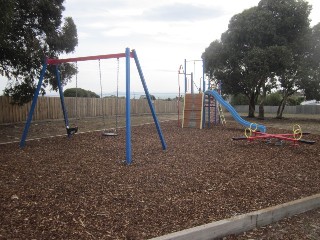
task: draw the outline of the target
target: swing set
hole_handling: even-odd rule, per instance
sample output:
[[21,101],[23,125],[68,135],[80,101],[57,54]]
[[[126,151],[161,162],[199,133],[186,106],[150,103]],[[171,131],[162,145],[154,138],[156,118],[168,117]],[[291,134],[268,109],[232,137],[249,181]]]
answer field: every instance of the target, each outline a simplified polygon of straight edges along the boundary
[[[101,96],[102,98],[102,86],[100,60],[103,59],[114,59],[125,58],[126,66],[126,136],[126,163],[129,165],[132,161],[131,127],[131,118],[130,113],[131,109],[130,104],[130,59],[133,58],[135,62],[140,78],[142,84],[144,89],[151,112],[153,117],[163,150],[167,148],[158,119],[156,115],[154,107],[146,83],[139,61],[137,54],[135,50],[130,51],[130,49],[126,48],[124,53],[90,56],[62,59],[46,59],[43,64],[38,83],[32,102],[30,110],[25,125],[20,142],[19,146],[21,148],[25,147],[28,132],[39,94],[46,71],[48,65],[55,65],[56,78],[58,86],[59,93],[61,105],[63,113],[65,125],[67,132],[68,137],[77,132],[79,127],[70,128],[69,125],[68,115],[66,110],[63,93],[59,70],[58,66],[63,63],[84,61],[95,60],[99,60],[99,68],[100,80]],[[116,129],[114,133],[109,133],[109,135],[116,135]],[[117,84],[117,100],[118,98],[118,82]],[[102,134],[108,136],[107,131]],[[118,64],[117,70],[119,73],[119,62]],[[117,72],[117,83],[118,81],[118,74]],[[104,113],[103,116],[104,119]]]

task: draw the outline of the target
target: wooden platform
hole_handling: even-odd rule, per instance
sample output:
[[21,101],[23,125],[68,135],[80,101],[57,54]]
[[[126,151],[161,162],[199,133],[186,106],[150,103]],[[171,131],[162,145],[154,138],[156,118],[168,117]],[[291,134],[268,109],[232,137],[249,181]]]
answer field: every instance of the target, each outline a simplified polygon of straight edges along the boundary
[[184,128],[188,127],[193,128],[198,128],[202,129],[202,125],[203,105],[203,93],[198,93],[200,94],[186,94],[184,100],[184,107],[183,116],[182,127]]

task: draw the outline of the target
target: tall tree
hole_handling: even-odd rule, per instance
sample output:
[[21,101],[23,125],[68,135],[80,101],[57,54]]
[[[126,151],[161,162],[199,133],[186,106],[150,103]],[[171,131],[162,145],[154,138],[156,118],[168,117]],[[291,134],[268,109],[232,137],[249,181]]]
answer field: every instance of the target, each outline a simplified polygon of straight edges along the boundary
[[206,49],[202,57],[205,59],[206,66],[206,72],[211,71],[210,74],[223,81],[223,92],[230,94],[237,94],[242,93],[249,99],[249,117],[254,117],[255,106],[262,87],[265,83],[265,79],[267,79],[268,67],[266,64],[267,54],[263,48],[271,37],[269,36],[267,31],[261,32],[268,28],[266,18],[263,14],[259,15],[257,7],[254,7],[232,17],[229,24],[228,29],[221,37],[221,42],[215,41]]
[[[46,0],[0,0],[0,25],[1,29],[0,38],[0,74],[10,80],[4,94],[12,96],[14,101],[20,104],[30,101],[34,93],[41,69],[41,66],[46,57],[53,58],[58,57],[60,54],[73,52],[78,43],[77,32],[76,27],[71,17],[62,18],[62,13],[65,9],[63,5],[64,0],[56,0],[52,1]],[[43,83],[41,93],[45,95],[45,87],[51,85],[52,90],[57,90],[57,84],[53,74],[53,69],[49,68],[47,71],[49,76]],[[68,82],[76,71],[73,65],[66,64],[64,77],[61,82],[64,84]]]
[[[210,68],[219,68],[215,72],[219,73],[225,89],[231,93],[244,93],[249,99],[249,117],[253,117],[258,97],[262,90],[262,95],[265,96],[267,90],[272,88],[275,84],[276,80],[280,80],[282,88],[285,89],[285,97],[293,89],[295,89],[297,77],[297,70],[301,65],[301,59],[303,59],[304,48],[298,48],[309,29],[309,20],[308,18],[311,8],[307,3],[301,0],[261,0],[258,5],[232,17],[229,24],[228,29],[221,37],[221,55],[228,53],[226,58],[218,58],[224,61]],[[210,59],[216,54],[209,53],[210,45],[203,55],[207,64],[205,69],[209,69]],[[259,109],[263,109],[263,103]],[[260,116],[263,117],[263,111]]]
[[[301,79],[299,73],[304,65],[305,57],[308,50],[307,46],[305,43],[305,39],[310,29],[309,23],[310,25],[309,15],[311,10],[311,6],[307,2],[299,0],[284,0],[280,1],[274,0],[263,0],[259,2],[258,7],[261,11],[265,12],[271,16],[272,25],[274,29],[273,46],[280,46],[283,54],[282,57],[276,59],[277,66],[272,69],[276,74],[280,85],[283,98],[277,112],[277,117],[282,119],[282,114],[286,104],[287,98],[298,90],[298,83]],[[275,52],[275,56],[279,57],[279,54]]]
[[64,96],[65,97],[74,97],[91,98],[99,98],[101,97],[97,94],[89,90],[87,90],[80,88],[71,88],[64,90],[63,94]]
[[308,42],[309,50],[306,55],[305,61],[304,62],[304,66],[300,72],[300,79],[299,86],[304,92],[306,100],[315,100],[320,101],[320,44],[320,23],[316,24],[318,25],[313,26],[310,32],[305,41]]

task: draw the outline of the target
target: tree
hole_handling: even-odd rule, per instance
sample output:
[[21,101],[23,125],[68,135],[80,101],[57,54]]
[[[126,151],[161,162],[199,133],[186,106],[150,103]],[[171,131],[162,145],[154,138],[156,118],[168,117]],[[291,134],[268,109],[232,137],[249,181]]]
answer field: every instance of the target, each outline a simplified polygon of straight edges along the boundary
[[282,114],[285,107],[288,97],[294,94],[299,89],[298,84],[301,79],[301,71],[305,65],[304,63],[307,51],[307,45],[304,44],[310,28],[309,23],[309,15],[311,10],[311,6],[307,2],[292,0],[279,1],[275,0],[263,0],[259,2],[258,8],[272,15],[274,31],[274,42],[273,46],[281,50],[280,55],[278,51],[274,53],[277,57],[275,63],[278,64],[271,69],[275,74],[280,85],[282,95],[282,99],[277,112],[277,118],[282,118]]
[[305,60],[305,65],[301,74],[301,81],[299,82],[299,86],[303,91],[307,100],[314,100],[320,101],[320,60],[319,62],[320,56],[320,23],[319,23],[313,27],[310,32],[310,35],[307,37],[309,49],[307,56]]
[[65,98],[66,97],[77,97],[94,98],[100,98],[100,96],[93,92],[89,90],[87,90],[80,88],[68,88],[70,89],[66,89],[63,93]]
[[[14,102],[21,104],[28,102],[32,99],[40,73],[42,64],[46,57],[55,58],[61,54],[73,52],[78,43],[77,32],[76,27],[71,17],[68,17],[62,20],[62,12],[64,11],[63,0],[48,1],[46,0],[0,0],[1,5],[0,16],[0,25],[1,29],[0,38],[0,74],[9,80],[9,84],[5,90],[6,95],[12,96]],[[45,94],[45,87],[50,85],[53,90],[57,90],[57,83],[53,73],[54,69],[49,67],[47,71],[47,77],[43,83],[40,93]],[[73,65],[65,64],[65,73],[61,79],[63,85],[67,83],[76,72],[76,70]]]
[[243,94],[239,94],[235,95],[232,95],[231,99],[230,104],[234,106],[237,105],[248,105],[249,103],[248,98]]
[[280,104],[281,100],[281,94],[278,92],[273,92],[275,93],[270,93],[270,94],[266,96],[266,100],[265,105],[268,106],[278,106]]
[[[242,93],[249,98],[249,111],[248,116],[253,118],[256,103],[260,94],[262,93],[259,110],[259,116],[263,117],[263,107],[266,94],[273,88],[278,81],[283,90],[283,107],[288,96],[297,90],[297,82],[302,78],[299,78],[298,70],[303,66],[303,61],[306,47],[302,44],[309,29],[309,20],[308,18],[311,8],[306,2],[298,0],[261,0],[258,5],[232,17],[229,24],[228,29],[221,37],[221,42],[215,41],[205,51],[203,57],[206,63],[205,69],[208,74],[220,79],[223,83],[224,89],[228,93],[235,94]],[[212,61],[215,56],[216,60]]]
[[249,117],[254,117],[255,107],[257,100],[268,73],[268,69],[266,65],[267,55],[263,47],[270,37],[265,32],[264,36],[260,33],[262,29],[267,29],[266,25],[265,16],[259,15],[257,7],[254,7],[232,17],[230,21],[228,29],[221,37],[221,42],[215,41],[207,48],[202,56],[206,63],[205,68],[210,77],[216,78],[222,81],[223,85],[223,93],[236,94],[242,93],[249,99]]

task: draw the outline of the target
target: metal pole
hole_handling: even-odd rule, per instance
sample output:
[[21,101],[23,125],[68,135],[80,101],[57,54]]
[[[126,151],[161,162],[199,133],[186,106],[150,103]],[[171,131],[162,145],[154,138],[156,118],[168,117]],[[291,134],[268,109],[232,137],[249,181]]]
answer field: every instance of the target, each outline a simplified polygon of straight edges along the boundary
[[25,147],[25,143],[30,125],[32,120],[32,118],[34,111],[38,98],[39,93],[42,85],[43,80],[47,67],[47,60],[44,61],[43,66],[40,75],[38,84],[35,92],[33,98],[31,106],[24,129],[20,142],[19,146],[21,148]]
[[211,97],[212,96],[208,95],[208,128],[210,128],[211,114]]
[[203,68],[203,75],[202,73],[203,77],[202,75],[203,81],[203,92],[205,92],[205,62],[206,61],[202,60],[203,66],[202,64]]
[[126,161],[128,165],[131,164],[132,160],[132,156],[131,135],[131,120],[130,116],[131,111],[130,102],[130,49],[128,48],[125,49],[126,65]]
[[186,71],[187,73],[186,62],[186,58],[184,61],[184,70],[185,84],[185,95],[187,91],[187,78]]
[[205,105],[205,101],[206,95],[204,94],[205,92],[205,73],[204,73],[205,71],[204,60],[202,59],[202,83],[203,81],[202,85],[204,97],[203,100],[204,101],[203,106],[203,113],[202,118],[203,116],[203,120],[202,124],[204,128],[205,126],[205,110],[206,106]]
[[190,80],[191,84],[190,82],[191,86],[190,85],[191,88],[191,94],[194,94],[194,83],[193,74],[191,71],[191,82]]
[[139,73],[140,77],[148,102],[152,115],[154,120],[159,137],[162,145],[163,150],[166,150],[167,146],[163,136],[159,122],[155,113],[154,107],[151,100],[148,88],[147,87],[145,79],[143,75],[143,73],[135,50],[133,50],[133,57],[135,61],[137,69]]
[[182,65],[180,65],[178,72],[178,97],[177,101],[178,117],[178,126],[180,126],[180,71],[182,67]]
[[[58,86],[60,98],[62,108],[64,117],[65,125],[67,129],[69,126],[67,110],[66,111],[64,99],[62,86],[61,82],[60,77],[58,66],[57,64],[56,67],[56,74]],[[68,135],[69,137],[69,134]]]
[[[220,79],[218,82],[218,91],[219,95],[221,95],[222,97],[221,86],[222,84]],[[221,123],[221,119],[219,116],[218,123]],[[220,111],[219,112],[220,114]]]

